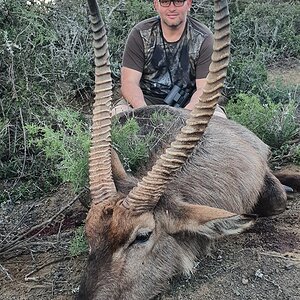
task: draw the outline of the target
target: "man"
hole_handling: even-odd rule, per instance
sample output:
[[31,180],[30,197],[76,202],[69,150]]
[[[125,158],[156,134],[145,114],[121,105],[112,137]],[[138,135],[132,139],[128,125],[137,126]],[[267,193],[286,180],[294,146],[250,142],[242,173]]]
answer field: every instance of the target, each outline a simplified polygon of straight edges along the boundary
[[[204,25],[187,15],[192,5],[192,0],[154,0],[154,6],[159,16],[142,21],[133,28],[128,37],[123,57],[123,62],[121,72],[121,92],[125,100],[129,103],[131,107],[136,108],[148,105],[163,104],[169,104],[173,106],[179,106],[187,109],[192,110],[203,91],[209,66],[211,59],[213,40],[213,36],[210,30]],[[176,97],[179,98],[178,102],[166,103],[165,99],[175,86],[179,94],[176,93]],[[116,107],[116,112],[128,109],[125,105]]]

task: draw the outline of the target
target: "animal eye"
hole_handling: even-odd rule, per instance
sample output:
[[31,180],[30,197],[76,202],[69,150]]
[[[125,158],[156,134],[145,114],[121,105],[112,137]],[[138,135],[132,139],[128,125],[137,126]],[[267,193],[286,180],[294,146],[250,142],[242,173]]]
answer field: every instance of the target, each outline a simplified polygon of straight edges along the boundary
[[149,232],[147,232],[141,233],[137,235],[133,244],[135,244],[140,243],[138,244],[144,243],[148,241],[152,233],[151,231]]

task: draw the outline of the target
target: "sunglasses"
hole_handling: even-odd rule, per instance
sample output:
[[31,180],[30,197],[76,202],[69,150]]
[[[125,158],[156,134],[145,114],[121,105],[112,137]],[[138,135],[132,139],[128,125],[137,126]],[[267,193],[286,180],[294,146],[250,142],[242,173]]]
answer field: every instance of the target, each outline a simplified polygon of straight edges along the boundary
[[172,1],[174,5],[176,7],[181,7],[185,4],[183,3],[187,0],[159,0],[160,5],[163,7],[169,7],[171,4]]

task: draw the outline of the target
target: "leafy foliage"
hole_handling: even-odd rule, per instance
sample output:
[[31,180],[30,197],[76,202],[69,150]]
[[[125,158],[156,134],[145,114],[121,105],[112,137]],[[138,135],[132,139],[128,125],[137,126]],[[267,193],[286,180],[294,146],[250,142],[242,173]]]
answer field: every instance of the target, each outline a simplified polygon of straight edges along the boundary
[[38,126],[35,124],[31,124],[26,126],[28,134],[30,146],[35,146],[35,149],[42,151],[43,154],[59,178],[63,182],[69,182],[72,184],[75,191],[82,189],[87,183],[88,173],[88,152],[90,144],[90,139],[87,128],[86,122],[83,120],[78,112],[71,111],[67,109],[57,110],[53,109],[48,112],[57,120],[55,126],[48,125]]
[[80,256],[82,254],[86,254],[88,251],[88,246],[85,238],[84,229],[83,227],[78,227],[75,231],[75,235],[73,239],[71,241],[70,248],[69,246],[70,255],[74,257],[76,256]]
[[291,1],[275,3],[271,1],[251,1],[246,5],[244,4],[241,13],[233,17],[232,22],[233,48],[235,56],[255,58],[258,53],[264,57],[262,61],[268,63],[287,57],[298,57],[300,53],[299,11],[299,3]]
[[155,138],[151,133],[144,136],[143,137],[139,136],[139,126],[136,120],[133,118],[128,119],[124,124],[119,124],[117,117],[112,125],[112,141],[114,146],[120,154],[120,158],[123,164],[125,169],[129,171],[135,171],[142,161],[146,161],[149,155],[149,150]]
[[160,126],[162,124],[167,123],[171,123],[173,121],[173,117],[168,113],[158,111],[154,111],[150,117],[150,119],[151,121],[154,126]]
[[260,98],[254,95],[250,96],[245,94],[239,94],[233,101],[229,102],[226,108],[228,114],[232,119],[245,126],[251,130],[273,149],[273,155],[274,161],[280,159],[288,153],[290,153],[286,160],[297,162],[298,159],[294,157],[294,152],[297,157],[300,147],[299,145],[295,147],[292,141],[299,138],[300,127],[296,120],[295,116],[296,106],[295,102],[291,102],[286,104],[281,103],[275,103],[268,99],[263,105],[259,99]]
[[226,80],[226,85],[225,92],[227,97],[241,93],[248,93],[259,94],[263,92],[264,88],[267,83],[267,70],[265,65],[261,63],[259,59],[246,59],[233,58],[229,66],[228,73]]
[[79,105],[90,92],[93,81],[91,76],[93,67],[90,63],[92,52],[85,5],[80,1],[59,1],[39,4],[23,0],[17,1],[8,0],[1,2],[0,17],[0,53],[1,57],[0,74],[0,96],[1,136],[0,163],[1,167],[0,176],[4,191],[0,197],[0,201],[7,200],[16,201],[21,198],[33,198],[41,195],[60,183],[60,178],[53,162],[45,158],[44,154],[33,143],[29,145],[26,127],[30,125],[39,127],[45,124],[51,128],[57,122],[49,112],[55,107],[59,110],[62,107],[71,106],[74,98]]

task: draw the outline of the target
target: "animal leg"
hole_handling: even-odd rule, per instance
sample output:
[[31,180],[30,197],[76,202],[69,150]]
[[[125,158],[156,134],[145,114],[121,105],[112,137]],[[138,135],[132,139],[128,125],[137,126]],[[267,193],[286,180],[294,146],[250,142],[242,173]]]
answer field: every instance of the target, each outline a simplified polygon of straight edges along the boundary
[[257,214],[260,216],[269,216],[279,214],[283,212],[286,208],[286,204],[287,196],[283,186],[277,178],[269,171],[265,175],[265,180],[258,202],[254,208],[253,213]]
[[274,175],[279,179],[281,183],[293,188],[294,191],[296,191],[300,192],[300,175],[299,171],[298,173],[290,171],[282,171],[284,172],[279,172],[275,174]]

